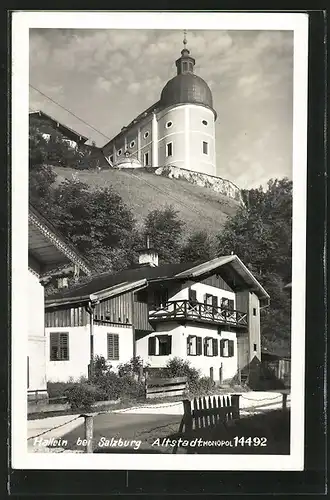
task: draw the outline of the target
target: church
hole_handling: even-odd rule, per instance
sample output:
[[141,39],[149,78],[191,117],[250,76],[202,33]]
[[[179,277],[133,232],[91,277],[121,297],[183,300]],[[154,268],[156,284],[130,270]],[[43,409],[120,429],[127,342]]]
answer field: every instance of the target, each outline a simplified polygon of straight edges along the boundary
[[140,114],[127,126],[123,127],[121,131],[101,149],[103,154],[110,166],[115,168],[166,167],[170,166],[216,177],[215,130],[215,122],[217,115],[213,107],[213,102],[211,90],[205,81],[194,73],[195,60],[187,48],[186,34],[183,41],[184,46],[180,56],[176,61],[177,75],[168,81],[162,90],[158,101]]

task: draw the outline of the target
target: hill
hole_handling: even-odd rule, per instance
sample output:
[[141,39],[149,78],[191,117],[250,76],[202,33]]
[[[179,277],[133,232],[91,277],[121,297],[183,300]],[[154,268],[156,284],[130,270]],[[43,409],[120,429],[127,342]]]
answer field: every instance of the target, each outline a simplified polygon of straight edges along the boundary
[[166,205],[171,205],[179,212],[180,216],[187,226],[187,234],[199,230],[206,230],[211,234],[218,233],[222,228],[227,218],[233,216],[240,205],[236,200],[216,192],[209,188],[199,186],[180,179],[173,179],[155,174],[144,169],[106,170],[86,170],[78,171],[73,169],[61,167],[53,167],[58,176],[57,182],[74,177],[88,184],[93,188],[111,186],[123,199],[132,210],[139,223],[151,210],[162,208]]

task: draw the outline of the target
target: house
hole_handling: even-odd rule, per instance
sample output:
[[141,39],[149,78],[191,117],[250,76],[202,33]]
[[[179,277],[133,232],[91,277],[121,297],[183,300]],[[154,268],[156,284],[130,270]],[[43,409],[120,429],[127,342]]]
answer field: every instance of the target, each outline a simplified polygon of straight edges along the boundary
[[282,381],[285,386],[290,386],[291,380],[291,358],[290,354],[287,349],[277,347],[271,350],[264,348],[261,353],[261,360],[264,365],[271,371],[278,380]]
[[[114,369],[134,356],[139,356],[152,368],[164,367],[171,357],[187,358],[205,376],[210,376],[216,381],[221,382],[232,377],[255,357],[261,357],[260,332],[260,308],[268,304],[270,297],[253,275],[236,255],[224,256],[205,262],[158,265],[158,255],[151,247],[140,251],[139,265],[112,275],[106,273],[92,279],[86,284],[67,290],[62,290],[46,299],[46,330],[47,372],[50,381],[61,381],[88,375],[88,366],[95,355],[103,356],[110,362]],[[60,342],[66,345],[68,349],[60,351]]]
[[91,274],[91,269],[81,256],[37,210],[30,203],[29,210],[29,230],[28,253],[28,295],[29,307],[28,330],[27,377],[28,400],[47,397],[46,356],[46,340],[44,324],[44,294],[43,277],[62,266],[74,268],[75,275],[81,273],[87,276]]
[[59,132],[63,137],[63,141],[68,143],[69,146],[74,149],[84,144],[88,141],[88,138],[80,134],[72,129],[61,123],[56,119],[47,114],[42,111],[38,110],[39,111],[30,111],[29,116],[30,124],[35,124],[41,132],[44,139],[49,140],[54,132]]

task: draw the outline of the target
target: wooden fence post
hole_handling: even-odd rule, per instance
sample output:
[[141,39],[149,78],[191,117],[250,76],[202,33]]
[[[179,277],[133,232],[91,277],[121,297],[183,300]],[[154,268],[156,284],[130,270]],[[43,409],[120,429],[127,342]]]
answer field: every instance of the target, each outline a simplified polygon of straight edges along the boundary
[[184,412],[183,419],[185,428],[184,431],[187,432],[191,432],[192,430],[192,424],[191,405],[191,401],[186,399],[184,400],[183,401]]
[[287,408],[287,394],[283,393],[282,406],[283,411],[285,411]]
[[86,440],[85,453],[93,453],[93,415],[87,414],[83,414],[82,417],[84,417],[84,421],[85,439]]
[[240,417],[240,412],[239,401],[240,395],[231,395],[231,403],[233,407],[233,413],[232,411],[233,419],[239,419]]

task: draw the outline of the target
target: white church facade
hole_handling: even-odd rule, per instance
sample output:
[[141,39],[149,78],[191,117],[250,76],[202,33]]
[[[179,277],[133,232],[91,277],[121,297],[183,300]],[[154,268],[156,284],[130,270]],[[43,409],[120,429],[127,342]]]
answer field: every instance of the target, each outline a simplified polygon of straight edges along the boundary
[[194,73],[195,60],[186,47],[186,39],[184,39],[184,48],[181,52],[181,57],[176,60],[177,75],[166,83],[161,93],[160,100],[139,115],[126,127],[101,149],[110,166],[118,168],[161,167],[171,166],[216,177],[215,132],[215,122],[217,115],[213,107],[213,100],[211,90],[205,81]]

